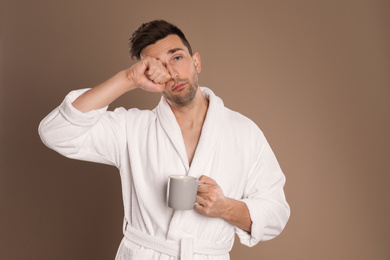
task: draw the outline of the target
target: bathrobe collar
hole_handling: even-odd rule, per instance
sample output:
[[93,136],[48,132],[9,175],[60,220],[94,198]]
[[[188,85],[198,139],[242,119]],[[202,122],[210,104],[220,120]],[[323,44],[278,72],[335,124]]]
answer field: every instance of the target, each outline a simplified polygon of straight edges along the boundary
[[209,175],[203,171],[206,169],[207,165],[216,149],[222,131],[223,113],[224,104],[222,100],[213,93],[209,88],[201,87],[202,94],[209,100],[209,105],[199,141],[190,168],[189,164],[182,133],[179,125],[174,114],[165,98],[162,97],[159,104],[156,109],[157,117],[158,120],[170,140],[182,162],[189,176],[193,176],[199,178],[202,174]]

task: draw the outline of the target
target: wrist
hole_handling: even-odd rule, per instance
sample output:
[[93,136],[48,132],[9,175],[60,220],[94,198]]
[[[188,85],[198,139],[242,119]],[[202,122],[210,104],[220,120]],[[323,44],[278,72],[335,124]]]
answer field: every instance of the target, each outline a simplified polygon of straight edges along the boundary
[[124,74],[125,84],[127,91],[130,91],[136,88],[137,88],[137,84],[134,81],[133,70],[132,72],[131,68],[130,68],[123,71],[121,72]]
[[233,220],[234,216],[234,212],[235,200],[230,198],[225,198],[225,206],[223,212],[222,210],[221,218],[230,223]]
[[227,203],[225,209],[224,211],[223,209],[223,215],[221,216],[224,220],[233,225],[250,233],[251,232],[252,220],[251,221],[249,210],[245,203],[241,201],[236,200],[229,198],[227,198]]

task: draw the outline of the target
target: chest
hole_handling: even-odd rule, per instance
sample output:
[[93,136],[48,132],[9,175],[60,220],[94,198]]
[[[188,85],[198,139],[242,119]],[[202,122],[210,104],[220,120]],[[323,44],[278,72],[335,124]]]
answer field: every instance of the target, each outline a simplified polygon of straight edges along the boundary
[[189,164],[191,165],[192,160],[194,156],[201,134],[201,129],[202,131],[201,125],[200,127],[196,127],[188,128],[181,127],[181,131],[183,136],[183,139]]

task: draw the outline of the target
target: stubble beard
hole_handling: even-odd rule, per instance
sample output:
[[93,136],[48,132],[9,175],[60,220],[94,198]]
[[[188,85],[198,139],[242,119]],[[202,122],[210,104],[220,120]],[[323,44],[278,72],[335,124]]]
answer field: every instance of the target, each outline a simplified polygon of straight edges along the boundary
[[[186,107],[190,105],[194,99],[196,95],[198,88],[199,88],[198,83],[198,77],[197,73],[194,73],[191,80],[187,79],[188,80],[181,80],[175,81],[175,85],[178,82],[187,82],[188,85],[189,86],[176,93],[172,93],[171,91],[166,91],[162,92],[162,94],[168,101],[170,103],[176,106],[181,107]],[[185,92],[186,93],[181,93],[181,92]]]

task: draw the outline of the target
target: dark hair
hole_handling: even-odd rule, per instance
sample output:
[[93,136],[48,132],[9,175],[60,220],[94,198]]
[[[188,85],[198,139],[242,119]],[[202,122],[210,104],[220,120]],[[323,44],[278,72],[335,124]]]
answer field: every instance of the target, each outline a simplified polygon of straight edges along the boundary
[[142,24],[132,35],[129,41],[129,45],[130,49],[129,48],[130,57],[132,58],[136,57],[139,61],[141,58],[140,56],[143,49],[148,46],[155,43],[160,40],[172,34],[178,35],[181,39],[183,43],[187,48],[191,56],[192,54],[192,50],[190,45],[182,31],[174,25],[163,20],[155,20],[147,23]]

